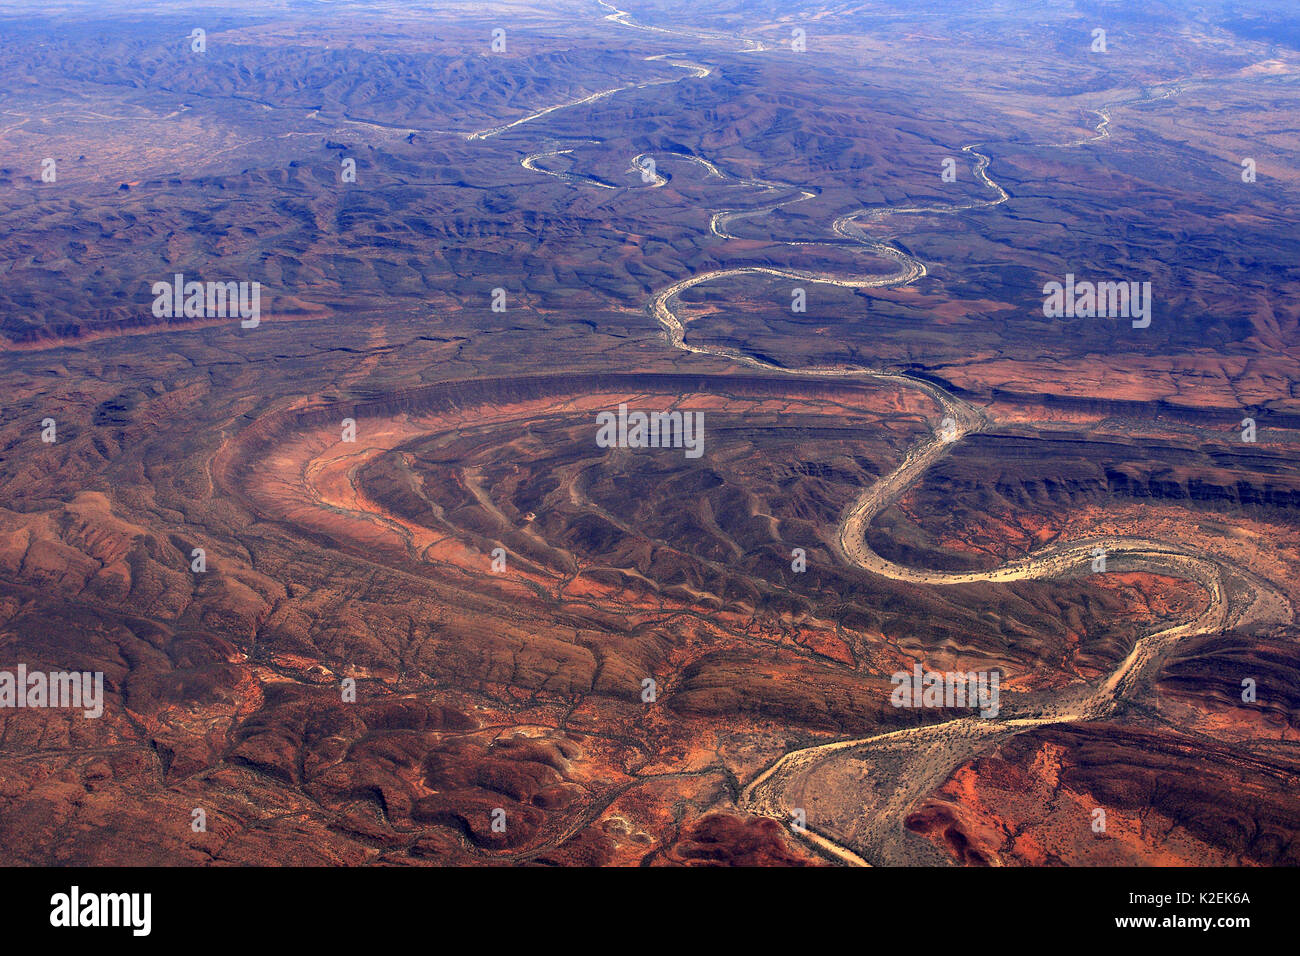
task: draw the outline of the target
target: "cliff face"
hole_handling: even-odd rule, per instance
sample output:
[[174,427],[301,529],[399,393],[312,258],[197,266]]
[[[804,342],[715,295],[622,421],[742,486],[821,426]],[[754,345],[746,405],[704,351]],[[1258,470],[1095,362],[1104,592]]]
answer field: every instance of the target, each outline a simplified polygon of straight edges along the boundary
[[1280,444],[1179,442],[1136,427],[1132,439],[1055,430],[1034,435],[993,431],[972,436],[936,464],[898,506],[885,510],[867,534],[874,549],[900,563],[956,569],[994,566],[997,561],[1025,553],[1073,528],[1095,527],[1095,519],[1107,513],[1128,515],[1125,522],[1158,521],[1183,507],[1207,520],[1245,520],[1276,528],[1279,533],[1300,524],[1300,463]]
[[1149,439],[1103,441],[1084,435],[1021,436],[992,433],[975,436],[948,459],[932,469],[916,493],[918,503],[990,493],[1016,505],[1030,507],[1050,503],[1061,506],[1093,504],[1116,497],[1215,505],[1254,506],[1283,518],[1300,504],[1300,464],[1283,448],[1239,442],[1234,445],[1184,445]]

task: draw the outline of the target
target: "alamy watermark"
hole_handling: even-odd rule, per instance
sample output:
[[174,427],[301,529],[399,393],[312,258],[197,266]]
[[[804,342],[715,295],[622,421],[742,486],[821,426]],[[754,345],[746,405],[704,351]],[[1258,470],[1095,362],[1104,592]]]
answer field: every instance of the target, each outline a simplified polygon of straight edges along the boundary
[[1064,284],[1053,280],[1043,286],[1043,315],[1048,318],[1132,318],[1132,328],[1147,328],[1151,321],[1151,285],[1150,281],[1138,282],[1110,281],[1106,282],[1076,281],[1074,274],[1069,273]]
[[683,448],[687,459],[697,459],[703,455],[704,433],[703,412],[654,412],[628,411],[627,403],[620,403],[617,413],[605,410],[596,415],[597,430],[596,443],[599,448]]
[[155,297],[152,308],[153,315],[158,318],[240,318],[242,328],[256,328],[260,322],[260,282],[214,282],[185,281],[183,273],[176,273],[172,282],[160,281],[153,283],[151,291]]
[[102,672],[28,672],[26,664],[18,664],[16,671],[0,670],[0,708],[58,708],[82,709],[84,717],[92,719],[101,717],[103,713],[103,692],[104,676]]
[[151,892],[103,893],[83,892],[74,884],[67,893],[56,893],[51,898],[50,926],[58,928],[98,927],[113,927],[130,928],[135,937],[149,936],[151,929]]
[[898,671],[892,675],[891,682],[895,687],[891,695],[891,703],[896,707],[979,707],[981,717],[989,718],[998,716],[1000,705],[1000,671],[962,672],[945,672],[923,671],[921,664],[915,664],[912,672]]

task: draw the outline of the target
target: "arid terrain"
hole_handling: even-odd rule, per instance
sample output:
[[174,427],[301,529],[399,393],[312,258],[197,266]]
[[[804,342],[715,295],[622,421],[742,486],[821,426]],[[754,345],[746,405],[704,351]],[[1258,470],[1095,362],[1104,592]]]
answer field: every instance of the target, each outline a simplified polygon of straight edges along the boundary
[[[1300,16],[1284,2],[996,0],[980,4],[734,0],[560,0],[554,3],[58,2],[0,6],[0,671],[102,673],[103,712],[0,700],[0,838],[10,865],[1300,865],[1300,148]],[[1001,698],[898,702],[898,674],[996,677]],[[698,446],[600,432],[629,410],[698,425]],[[1050,310],[1048,288],[1122,282],[1125,311]]]

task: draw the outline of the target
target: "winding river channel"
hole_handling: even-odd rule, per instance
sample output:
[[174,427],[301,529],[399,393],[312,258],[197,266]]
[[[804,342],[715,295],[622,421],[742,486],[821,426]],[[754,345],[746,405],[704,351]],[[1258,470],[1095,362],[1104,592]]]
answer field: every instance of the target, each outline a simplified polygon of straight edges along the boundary
[[[1095,548],[1104,549],[1111,561],[1122,559],[1125,568],[1179,577],[1196,583],[1208,595],[1207,607],[1192,619],[1142,635],[1116,669],[1097,685],[1005,704],[996,718],[968,717],[856,739],[841,740],[787,752],[740,791],[738,807],[788,823],[807,779],[825,764],[851,753],[859,757],[885,753],[903,761],[894,789],[883,787],[858,812],[873,817],[871,845],[851,847],[835,840],[814,818],[797,834],[825,854],[848,865],[909,862],[903,819],[919,798],[944,781],[954,768],[1009,736],[1046,724],[1100,719],[1114,713],[1155,671],[1170,646],[1182,637],[1217,632],[1247,623],[1292,621],[1292,608],[1281,591],[1247,570],[1205,552],[1172,543],[1125,536],[1098,537],[1050,546],[990,570],[953,573],[913,568],[891,562],[868,548],[866,531],[876,516],[903,497],[935,462],[963,438],[996,424],[987,413],[938,385],[902,372],[861,367],[781,367],[734,348],[689,342],[688,323],[675,308],[682,293],[705,283],[746,275],[767,276],[860,289],[896,287],[912,283],[928,274],[922,259],[863,232],[862,224],[908,214],[953,214],[1007,203],[1010,195],[989,174],[990,159],[976,143],[961,148],[973,157],[975,178],[990,194],[987,199],[949,205],[904,205],[863,209],[834,219],[830,232],[893,264],[892,272],[857,276],[755,266],[703,272],[678,281],[654,294],[647,307],[675,349],[724,359],[780,375],[864,379],[923,392],[939,410],[939,425],[907,452],[899,466],[862,491],[841,516],[835,540],[838,557],[846,563],[892,580],[934,586],[1052,579],[1086,574]],[[711,176],[788,197],[755,208],[718,210],[711,216],[710,231],[721,239],[732,239],[731,225],[813,198],[817,193],[793,184],[729,176],[707,159],[673,155],[672,160],[696,162]],[[466,134],[470,140],[489,138],[543,118],[559,110],[594,102],[621,92],[709,76],[714,69],[670,53],[650,57],[686,71],[680,77],[620,86],[532,113],[509,124]],[[757,53],[771,48],[757,40],[639,25],[629,14],[603,2],[611,23],[664,35],[743,44],[736,52]],[[1092,134],[1073,142],[1036,145],[1067,148],[1103,140],[1110,135],[1111,109],[1175,96],[1182,87],[1170,86],[1153,95],[1105,104],[1093,111],[1099,120]],[[547,157],[573,152],[572,148],[531,153],[522,160],[524,167],[577,185],[608,189],[624,188],[573,172],[553,172],[540,165]],[[644,154],[632,158],[633,169],[643,168]],[[667,181],[656,173],[652,187]]]

